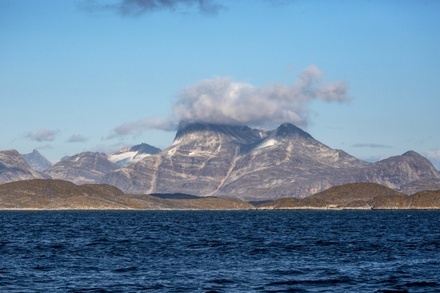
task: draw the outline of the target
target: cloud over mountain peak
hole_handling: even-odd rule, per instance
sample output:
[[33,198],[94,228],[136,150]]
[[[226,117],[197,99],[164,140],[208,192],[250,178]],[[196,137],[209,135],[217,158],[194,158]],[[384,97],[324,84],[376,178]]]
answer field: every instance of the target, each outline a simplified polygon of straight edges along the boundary
[[263,127],[268,127],[285,122],[289,122],[303,127],[309,123],[309,103],[314,100],[322,100],[328,102],[345,102],[349,100],[347,83],[341,82],[323,83],[324,74],[316,65],[310,65],[300,75],[298,79],[293,85],[275,84],[264,86],[256,86],[249,83],[238,82],[226,77],[218,77],[200,81],[183,89],[178,96],[172,108],[172,116],[164,119],[148,119],[122,124],[115,128],[109,137],[132,134],[141,131],[152,129],[175,130],[180,121],[233,125],[245,125]]

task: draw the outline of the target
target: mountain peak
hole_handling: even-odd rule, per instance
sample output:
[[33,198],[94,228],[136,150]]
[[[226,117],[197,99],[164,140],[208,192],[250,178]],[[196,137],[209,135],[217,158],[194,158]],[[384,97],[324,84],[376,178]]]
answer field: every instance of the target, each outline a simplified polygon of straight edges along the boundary
[[181,123],[181,124],[175,138],[175,141],[184,137],[189,134],[217,133],[231,138],[239,143],[246,144],[255,142],[261,138],[261,131],[242,125],[210,124],[212,123]]
[[130,151],[134,152],[138,152],[138,154],[155,154],[160,152],[161,151],[160,149],[145,143],[141,143],[130,148]]
[[411,150],[409,151],[408,151],[403,154],[402,155],[402,156],[407,157],[411,157],[420,158],[424,156],[422,156],[418,153],[412,150]]
[[290,123],[283,123],[276,129],[275,134],[276,137],[299,136],[298,137],[308,138],[306,139],[312,138],[312,136],[298,127]]
[[52,166],[52,163],[43,156],[38,150],[34,149],[31,153],[27,154],[23,154],[22,156],[31,167],[35,170],[40,172]]

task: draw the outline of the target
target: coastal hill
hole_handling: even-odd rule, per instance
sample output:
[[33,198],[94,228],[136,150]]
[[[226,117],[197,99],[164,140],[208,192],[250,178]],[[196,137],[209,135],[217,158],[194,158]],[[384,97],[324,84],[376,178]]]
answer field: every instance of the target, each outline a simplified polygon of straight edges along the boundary
[[210,197],[198,197],[185,194],[159,194],[153,195],[127,194],[116,187],[104,184],[91,184],[77,185],[69,181],[50,179],[33,179],[7,183],[0,185],[0,210],[128,210],[132,209],[139,210],[234,210],[267,209],[440,209],[440,191],[424,191],[409,195],[403,194],[381,185],[372,183],[353,183],[334,187],[303,199],[287,198],[267,202],[256,207],[249,203],[237,199]]
[[169,199],[146,195],[142,195],[126,194],[119,189],[113,186],[102,184],[92,184],[78,185],[64,180],[42,179],[32,179],[13,182],[0,185],[0,210],[116,210],[125,209],[152,210],[214,210],[218,209],[225,210],[232,210],[236,209],[245,210],[254,208],[251,204],[235,199],[213,198]]
[[440,209],[440,190],[436,191],[422,191],[411,195],[407,195],[381,185],[373,183],[352,183],[339,186],[335,186],[316,194],[303,199],[289,198],[280,199],[262,204],[257,207],[260,209]]

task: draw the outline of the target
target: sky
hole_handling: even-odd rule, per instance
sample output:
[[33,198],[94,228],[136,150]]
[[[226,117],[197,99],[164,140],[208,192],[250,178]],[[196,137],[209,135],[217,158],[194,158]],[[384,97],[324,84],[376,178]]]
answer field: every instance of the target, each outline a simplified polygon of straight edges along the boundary
[[413,150],[428,158],[440,169],[440,19],[440,1],[432,0],[211,0],[94,0],[59,1],[50,0],[0,0],[0,150],[15,149],[24,155],[36,149],[52,162],[85,151],[114,152],[123,147],[146,143],[164,149],[171,145],[180,121],[246,125],[256,128],[273,129],[283,122],[290,122],[300,127],[331,148],[341,149],[358,158],[372,162]]

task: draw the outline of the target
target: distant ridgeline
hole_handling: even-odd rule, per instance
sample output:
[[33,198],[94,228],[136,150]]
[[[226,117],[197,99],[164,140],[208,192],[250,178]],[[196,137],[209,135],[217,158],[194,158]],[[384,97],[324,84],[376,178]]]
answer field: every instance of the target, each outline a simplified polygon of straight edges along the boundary
[[383,186],[372,183],[355,183],[334,187],[322,192],[303,199],[288,198],[269,201],[259,205],[254,205],[237,199],[209,197],[200,197],[183,194],[156,194],[155,196],[138,194],[126,194],[116,187],[103,184],[91,184],[79,185],[66,181],[54,179],[35,179],[12,182],[0,185],[0,210],[131,210],[213,210],[292,209],[318,209],[322,210],[349,209],[440,209],[440,191],[424,191],[411,195],[403,194]]
[[405,194],[411,194],[425,190],[440,190],[440,174],[429,160],[415,152],[411,151],[373,163],[369,163],[358,159],[341,150],[332,149],[313,138],[310,134],[291,124],[286,123],[273,130],[267,131],[241,126],[194,123],[185,125],[177,132],[173,145],[163,150],[144,144],[126,148],[112,154],[85,152],[64,158],[56,164],[44,167],[42,163],[37,166],[36,161],[44,162],[40,153],[34,153],[22,156],[14,150],[0,152],[0,184],[10,182],[29,179],[60,179],[79,184],[107,184],[117,187],[127,194],[154,194],[158,197],[170,199],[174,197],[189,199],[187,195],[206,197],[238,198],[247,201],[263,201],[284,198],[305,198],[336,186],[359,182],[379,184]]

